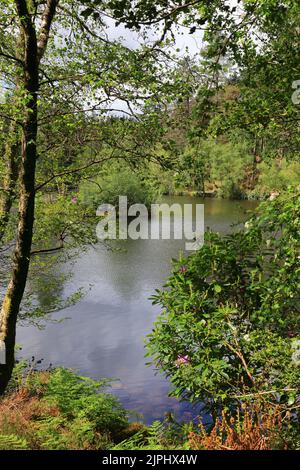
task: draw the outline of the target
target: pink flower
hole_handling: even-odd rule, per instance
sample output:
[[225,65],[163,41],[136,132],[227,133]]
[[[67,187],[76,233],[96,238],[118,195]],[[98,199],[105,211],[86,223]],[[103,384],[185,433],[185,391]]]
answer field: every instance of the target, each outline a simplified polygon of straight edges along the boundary
[[182,365],[186,365],[190,364],[190,360],[188,355],[184,355],[182,354],[178,356],[175,362],[176,367],[180,367]]
[[77,204],[78,200],[78,198],[76,197],[72,197],[71,202],[73,204]]
[[185,273],[187,271],[187,267],[185,266],[181,266],[179,269],[179,273]]

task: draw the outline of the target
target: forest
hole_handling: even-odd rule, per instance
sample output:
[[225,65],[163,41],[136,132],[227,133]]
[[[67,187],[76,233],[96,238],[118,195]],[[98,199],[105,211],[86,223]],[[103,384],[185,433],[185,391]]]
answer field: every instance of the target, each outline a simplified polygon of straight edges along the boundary
[[[293,0],[0,0],[0,439],[0,450],[193,450],[300,450],[300,262],[300,3]],[[119,196],[127,196],[127,206],[163,204],[178,208],[204,206],[204,246],[194,251],[185,251],[183,239],[150,240],[141,234],[130,240],[99,240],[96,230],[101,203],[121,212]],[[154,217],[146,223],[155,228]]]

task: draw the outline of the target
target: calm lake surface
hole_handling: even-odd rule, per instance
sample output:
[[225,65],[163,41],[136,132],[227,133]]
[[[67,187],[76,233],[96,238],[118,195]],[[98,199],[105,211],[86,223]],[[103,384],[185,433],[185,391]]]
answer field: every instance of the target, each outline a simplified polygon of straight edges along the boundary
[[[197,412],[191,406],[168,397],[171,384],[160,374],[156,374],[152,367],[146,366],[144,342],[146,335],[151,332],[152,324],[159,312],[159,307],[152,305],[149,299],[156,289],[162,287],[170,270],[171,258],[177,257],[180,251],[184,250],[185,240],[130,240],[119,242],[120,251],[109,251],[103,246],[89,247],[69,266],[57,267],[57,276],[61,275],[61,270],[72,271],[72,278],[61,287],[62,295],[66,297],[81,287],[87,290],[87,294],[75,305],[53,315],[55,319],[67,318],[61,323],[47,323],[43,331],[33,326],[19,326],[17,342],[22,345],[22,357],[44,359],[44,364],[62,365],[76,369],[82,374],[95,378],[106,377],[119,379],[112,385],[112,390],[119,397],[126,408],[142,414],[145,422],[149,423],[156,419],[162,419],[166,411],[172,411],[179,419],[191,419]],[[163,202],[185,204],[189,203],[205,205],[205,226],[221,233],[227,233],[233,230],[232,224],[245,221],[257,205],[255,201],[233,201],[182,197],[165,198]],[[39,294],[41,305],[48,299],[42,288]]]

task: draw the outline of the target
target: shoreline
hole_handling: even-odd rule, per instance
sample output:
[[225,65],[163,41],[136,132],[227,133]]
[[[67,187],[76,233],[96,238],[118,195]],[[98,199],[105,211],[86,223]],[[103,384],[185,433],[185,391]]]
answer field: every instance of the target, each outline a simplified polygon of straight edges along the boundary
[[270,197],[273,193],[263,195],[259,196],[253,196],[245,194],[243,194],[243,197],[237,197],[233,198],[218,196],[217,192],[215,191],[206,191],[203,193],[202,191],[190,190],[179,190],[171,193],[165,194],[163,195],[166,196],[182,196],[199,197],[205,199],[220,199],[236,201],[247,201],[245,200],[252,201],[264,201],[270,198]]

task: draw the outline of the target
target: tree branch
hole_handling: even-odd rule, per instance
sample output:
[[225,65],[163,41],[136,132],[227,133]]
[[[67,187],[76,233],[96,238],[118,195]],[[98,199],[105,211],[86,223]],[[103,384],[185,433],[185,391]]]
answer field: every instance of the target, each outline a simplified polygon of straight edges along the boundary
[[38,45],[38,58],[39,62],[40,62],[45,52],[47,45],[51,26],[56,10],[59,0],[48,0],[43,14],[42,19],[41,25],[39,33],[37,47]]
[[39,254],[46,254],[55,252],[60,250],[64,248],[63,244],[57,247],[46,249],[35,250],[30,253],[30,257],[31,256]]
[[255,383],[252,375],[249,370],[248,366],[242,353],[238,350],[233,347],[230,343],[226,343],[226,345],[240,360],[242,364],[243,365],[247,375],[253,385]]
[[51,176],[49,179],[42,183],[37,186],[35,190],[36,192],[38,191],[55,179],[61,177],[77,173],[93,166],[99,164],[103,163],[110,160],[115,157],[112,155],[109,156],[100,160],[95,160],[87,164],[80,167],[62,172]]
[[23,61],[12,55],[6,53],[1,50],[3,49],[0,49],[0,56],[1,56],[7,59],[12,60],[22,65],[23,67]]

